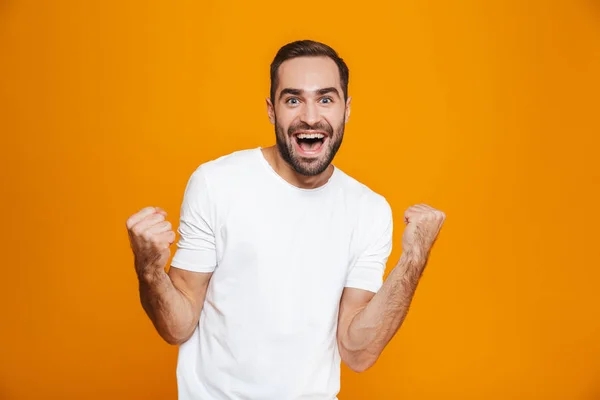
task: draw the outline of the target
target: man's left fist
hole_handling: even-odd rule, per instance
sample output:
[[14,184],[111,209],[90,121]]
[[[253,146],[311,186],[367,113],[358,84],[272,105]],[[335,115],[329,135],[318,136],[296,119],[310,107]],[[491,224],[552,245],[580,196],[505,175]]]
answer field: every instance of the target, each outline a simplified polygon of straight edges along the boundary
[[404,214],[404,220],[406,227],[403,234],[402,243],[403,257],[418,261],[423,264],[427,261],[431,249],[445,220],[445,213],[435,209],[425,204],[419,204],[409,207]]

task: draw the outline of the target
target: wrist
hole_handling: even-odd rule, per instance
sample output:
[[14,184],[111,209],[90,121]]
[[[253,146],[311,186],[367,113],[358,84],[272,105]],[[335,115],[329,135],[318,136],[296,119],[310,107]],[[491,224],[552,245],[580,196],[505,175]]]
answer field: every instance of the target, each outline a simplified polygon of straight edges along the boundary
[[412,282],[414,281],[418,281],[424,270],[427,262],[427,258],[422,256],[420,253],[412,251],[407,251],[402,253],[398,265],[399,268],[402,272],[402,276]]
[[415,268],[419,269],[423,268],[427,261],[427,257],[419,251],[411,250],[407,250],[402,253],[400,257],[400,262],[406,266],[411,269],[415,269]]

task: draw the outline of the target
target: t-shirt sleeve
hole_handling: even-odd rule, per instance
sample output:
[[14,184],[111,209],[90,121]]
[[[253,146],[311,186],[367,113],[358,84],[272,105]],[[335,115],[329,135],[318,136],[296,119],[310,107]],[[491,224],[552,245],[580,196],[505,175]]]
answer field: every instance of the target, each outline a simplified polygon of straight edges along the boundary
[[204,171],[201,166],[194,171],[189,179],[185,189],[180,212],[180,220],[178,229],[179,239],[177,243],[177,249],[171,262],[171,266],[182,269],[198,272],[214,272],[217,262],[215,239],[214,205],[212,203]]
[[381,197],[377,197],[377,201],[372,203],[362,213],[363,215],[359,217],[359,223],[357,227],[357,231],[358,243],[357,242],[358,254],[354,263],[350,269],[346,281],[345,287],[351,287],[376,292],[381,288],[387,261],[391,253],[392,247],[393,220],[391,207],[385,198]]

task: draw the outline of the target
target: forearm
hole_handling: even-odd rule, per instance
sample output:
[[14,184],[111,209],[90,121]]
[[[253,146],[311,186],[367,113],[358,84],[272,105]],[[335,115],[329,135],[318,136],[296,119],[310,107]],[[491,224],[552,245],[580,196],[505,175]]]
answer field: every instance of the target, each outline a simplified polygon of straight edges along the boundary
[[380,289],[371,300],[352,320],[342,341],[345,350],[359,370],[363,370],[371,366],[377,359],[387,344],[392,338],[403,322],[407,314],[417,286],[425,262],[414,258],[407,257],[403,255],[394,269],[390,273]]
[[147,275],[139,278],[139,283],[140,299],[143,307],[161,337],[170,344],[180,344],[189,338],[193,332],[197,321],[196,313],[192,302],[179,290],[175,287],[167,274],[162,270],[151,275]]

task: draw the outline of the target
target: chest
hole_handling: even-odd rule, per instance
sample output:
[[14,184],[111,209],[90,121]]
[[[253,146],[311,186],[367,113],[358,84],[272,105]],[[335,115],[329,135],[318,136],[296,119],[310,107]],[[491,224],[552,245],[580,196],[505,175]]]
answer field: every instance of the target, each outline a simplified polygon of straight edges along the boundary
[[216,235],[216,244],[218,256],[218,266],[212,278],[222,291],[233,293],[247,306],[251,304],[283,322],[289,318],[290,325],[299,322],[298,317],[309,323],[317,315],[322,315],[325,308],[332,313],[336,312],[349,268],[352,261],[353,218],[343,203],[334,197],[315,199],[266,198],[258,196],[250,196],[237,202],[228,211]]

